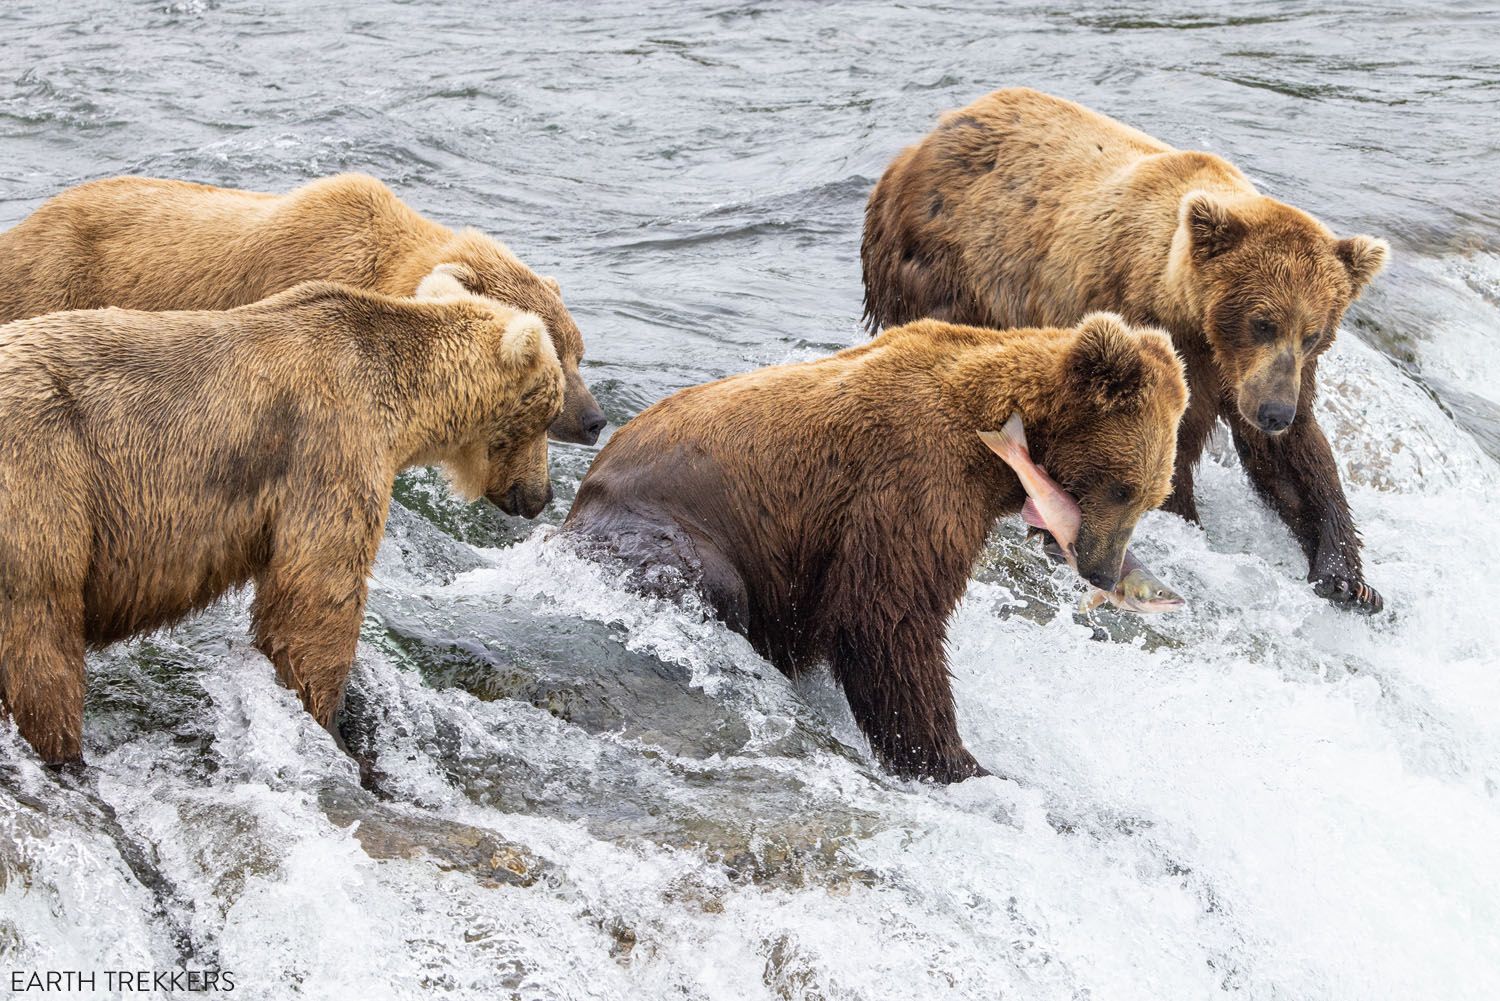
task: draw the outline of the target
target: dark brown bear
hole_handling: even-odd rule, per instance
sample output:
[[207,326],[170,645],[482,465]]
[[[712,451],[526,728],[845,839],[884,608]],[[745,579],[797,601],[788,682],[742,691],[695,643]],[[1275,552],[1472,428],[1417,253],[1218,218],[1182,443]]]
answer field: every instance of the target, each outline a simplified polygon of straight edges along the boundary
[[1137,518],[1169,493],[1177,426],[1187,399],[1181,364],[1160,331],[1131,331],[1115,316],[1099,313],[1073,329],[988,330],[925,320],[887,331],[869,343],[822,360],[762,369],[680,392],[645,411],[615,434],[582,483],[564,529],[594,542],[642,573],[671,567],[776,666],[790,675],[826,660],[847,694],[853,714],[881,760],[896,773],[952,782],[982,772],[959,738],[944,651],[946,623],[996,518],[1020,510],[1025,494],[1014,474],[982,444],[976,432],[999,428],[1014,411],[1022,414],[1035,457],[1079,499],[1085,519],[1077,544],[1079,571],[1101,587],[1112,587]]
[[1022,88],[999,91],[943,118],[936,130],[891,163],[868,202],[863,247],[866,319],[873,330],[926,316],[993,327],[1068,324],[1090,310],[1117,310],[1131,323],[1164,327],[1185,362],[1192,400],[1180,429],[1173,494],[1164,507],[1196,522],[1192,474],[1216,419],[1225,419],[1253,486],[1290,528],[1309,559],[1309,577],[1320,594],[1369,611],[1380,610],[1383,599],[1364,579],[1358,538],[1328,442],[1313,415],[1317,358],[1330,346],[1347,306],[1386,262],[1387,245],[1364,235],[1339,239],[1311,215],[1260,194],[1231,163],[1210,154],[1178,150],[1071,102]]

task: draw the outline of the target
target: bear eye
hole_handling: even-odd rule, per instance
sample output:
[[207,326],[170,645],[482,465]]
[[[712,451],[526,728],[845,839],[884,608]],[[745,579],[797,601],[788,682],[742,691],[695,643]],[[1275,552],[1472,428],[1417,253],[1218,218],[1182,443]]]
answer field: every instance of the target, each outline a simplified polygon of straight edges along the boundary
[[1277,337],[1277,329],[1275,323],[1265,318],[1254,318],[1251,323],[1251,333],[1256,340],[1263,342],[1272,341]]
[[1133,492],[1128,486],[1121,484],[1115,484],[1110,487],[1109,494],[1110,498],[1114,503],[1122,505],[1129,504],[1133,497]]
[[1310,350],[1315,347],[1322,337],[1322,332],[1319,330],[1313,330],[1306,334],[1302,342],[1302,346],[1305,351]]

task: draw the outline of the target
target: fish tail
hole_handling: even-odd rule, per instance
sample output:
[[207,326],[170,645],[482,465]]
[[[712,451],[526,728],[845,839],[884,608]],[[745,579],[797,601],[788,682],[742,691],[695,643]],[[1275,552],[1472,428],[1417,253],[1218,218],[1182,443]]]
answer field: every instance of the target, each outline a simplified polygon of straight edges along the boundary
[[983,443],[993,452],[1008,463],[1012,463],[1015,457],[1012,445],[999,432],[981,430],[976,433]]
[[1023,421],[1020,413],[1016,410],[1009,418],[999,433],[1001,438],[1020,450],[1029,452]]
[[1000,431],[983,430],[976,433],[988,448],[1008,463],[1012,463],[1028,454],[1028,449],[1023,425],[1018,412],[1012,414]]

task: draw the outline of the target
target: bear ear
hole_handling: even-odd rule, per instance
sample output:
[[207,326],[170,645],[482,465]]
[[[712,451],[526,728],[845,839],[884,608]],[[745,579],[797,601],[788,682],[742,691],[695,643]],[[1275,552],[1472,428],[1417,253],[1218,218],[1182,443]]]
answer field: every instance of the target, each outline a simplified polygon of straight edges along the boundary
[[530,367],[540,362],[544,365],[549,357],[555,365],[556,355],[544,323],[537,315],[527,312],[518,312],[508,320],[501,338],[500,350],[502,359],[510,366],[518,368]]
[[1143,394],[1146,372],[1138,341],[1118,314],[1100,312],[1087,315],[1079,325],[1077,338],[1068,353],[1066,366],[1073,392],[1096,408],[1109,409],[1137,400]]
[[1167,333],[1159,328],[1136,328],[1133,336],[1145,366],[1142,383],[1142,394],[1150,393],[1155,398],[1170,399],[1179,410],[1185,409],[1189,396],[1185,366]]
[[476,275],[468,266],[455,262],[439,263],[419,284],[415,293],[416,298],[447,298],[477,293],[478,280]]
[[1236,248],[1248,232],[1248,226],[1214,195],[1203,191],[1192,191],[1183,197],[1180,207],[1179,226],[1186,229],[1192,259],[1200,264]]
[[541,276],[540,280],[553,294],[561,298],[562,292],[559,282],[553,276]]
[[1334,244],[1334,251],[1347,270],[1356,296],[1369,281],[1384,268],[1389,256],[1389,246],[1386,241],[1363,235],[1337,240]]

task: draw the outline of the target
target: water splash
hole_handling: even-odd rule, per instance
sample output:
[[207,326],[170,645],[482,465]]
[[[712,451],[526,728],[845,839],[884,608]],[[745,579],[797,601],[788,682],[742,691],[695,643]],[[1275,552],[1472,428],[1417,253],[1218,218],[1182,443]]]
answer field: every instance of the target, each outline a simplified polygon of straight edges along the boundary
[[[1071,615],[1078,588],[1001,524],[951,628],[949,647],[964,738],[997,776],[946,789],[902,783],[879,772],[826,672],[791,683],[696,608],[635,597],[549,532],[451,503],[433,476],[406,476],[377,565],[348,708],[353,739],[374,755],[381,795],[372,794],[249,643],[243,595],[179,628],[90,658],[86,779],[49,772],[0,724],[0,967],[107,969],[219,964],[249,997],[883,998],[887,997],[1476,999],[1500,996],[1500,669],[1500,620],[1486,611],[1500,540],[1490,332],[1498,326],[1490,181],[1493,57],[1479,13],[1278,11],[1275,23],[1221,8],[1188,18],[1147,8],[1115,18],[1068,10],[838,7],[508,10],[504,26],[466,6],[267,7],[88,4],[61,10],[13,3],[0,11],[16,73],[0,80],[4,222],[16,220],[63,183],[126,170],[277,190],[329,169],[372,169],[437,218],[486,227],[562,282],[590,346],[583,370],[616,423],[683,385],[859,342],[858,230],[864,194],[890,156],[949,108],[1003,83],[1028,82],[1092,103],[1176,142],[1228,153],[1277,192],[1339,226],[1394,237],[1397,263],[1362,303],[1323,368],[1319,415],[1335,444],[1387,613],[1369,620],[1343,615],[1309,594],[1296,544],[1251,494],[1231,448],[1218,441],[1200,472],[1202,528],[1156,513],[1137,532],[1144,557],[1191,602],[1183,614],[1145,619],[1100,612],[1097,630]],[[560,447],[553,460],[564,502],[593,451]]]

